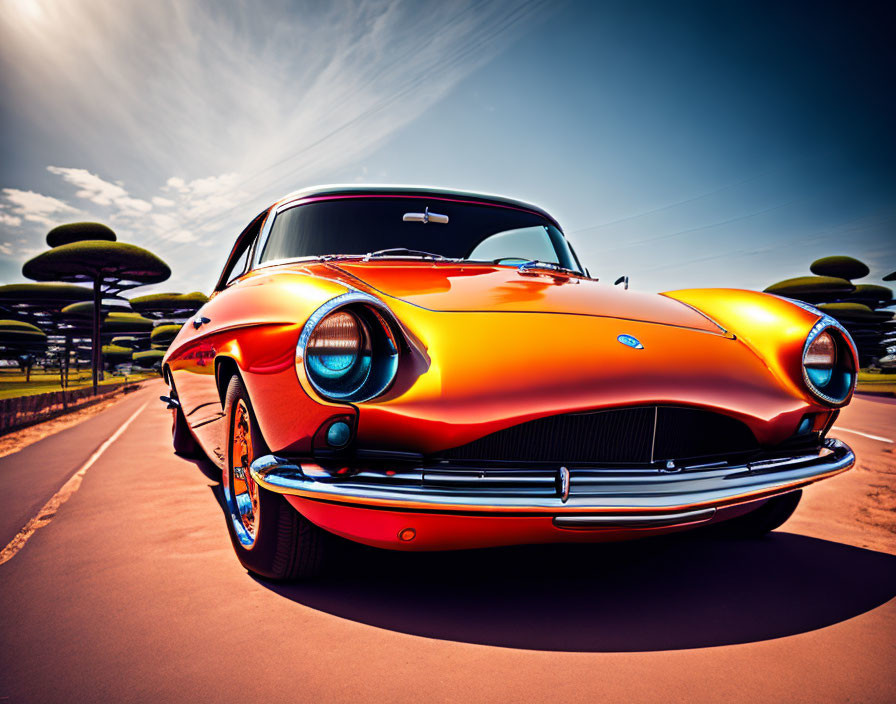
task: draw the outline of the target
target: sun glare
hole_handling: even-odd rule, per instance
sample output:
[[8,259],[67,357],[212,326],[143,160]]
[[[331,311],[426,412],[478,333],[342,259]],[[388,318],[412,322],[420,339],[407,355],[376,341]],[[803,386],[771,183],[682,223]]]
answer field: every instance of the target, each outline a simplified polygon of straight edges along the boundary
[[23,18],[30,21],[41,21],[44,17],[44,11],[39,0],[14,0],[12,4]]

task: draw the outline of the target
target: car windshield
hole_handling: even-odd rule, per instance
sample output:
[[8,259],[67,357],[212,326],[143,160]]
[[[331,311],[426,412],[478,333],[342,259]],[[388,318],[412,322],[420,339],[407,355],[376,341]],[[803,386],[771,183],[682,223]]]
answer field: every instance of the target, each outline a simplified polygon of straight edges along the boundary
[[290,208],[277,215],[257,257],[259,264],[289,259],[335,255],[366,255],[394,257],[442,257],[459,260],[519,264],[533,260],[552,264],[581,273],[581,268],[562,233],[547,219],[535,213],[507,207],[442,200],[435,198],[368,198],[344,198],[314,202]]

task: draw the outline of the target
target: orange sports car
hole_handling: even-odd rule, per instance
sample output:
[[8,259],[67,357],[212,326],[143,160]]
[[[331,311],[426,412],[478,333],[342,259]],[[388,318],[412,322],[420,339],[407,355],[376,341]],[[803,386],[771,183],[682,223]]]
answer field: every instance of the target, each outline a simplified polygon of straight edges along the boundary
[[250,572],[287,580],[314,574],[338,544],[331,534],[376,547],[406,550],[441,550],[529,543],[621,540],[707,526],[736,535],[760,535],[783,524],[800,501],[801,487],[851,468],[855,459],[850,447],[825,435],[855,389],[855,345],[840,324],[810,306],[762,293],[729,289],[696,289],[647,294],[599,282],[584,269],[554,217],[534,205],[490,195],[418,187],[320,187],[289,195],[258,215],[239,236],[210,301],[181,330],[162,361],[170,391],[175,451],[184,454],[203,453],[220,466],[230,534],[240,561]]

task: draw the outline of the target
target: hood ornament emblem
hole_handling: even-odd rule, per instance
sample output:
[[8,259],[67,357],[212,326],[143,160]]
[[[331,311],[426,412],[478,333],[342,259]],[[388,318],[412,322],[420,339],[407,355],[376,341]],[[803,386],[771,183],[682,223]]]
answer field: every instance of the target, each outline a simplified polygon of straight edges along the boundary
[[622,334],[617,337],[617,339],[619,342],[634,349],[642,349],[644,348],[641,342],[636,338],[630,335]]

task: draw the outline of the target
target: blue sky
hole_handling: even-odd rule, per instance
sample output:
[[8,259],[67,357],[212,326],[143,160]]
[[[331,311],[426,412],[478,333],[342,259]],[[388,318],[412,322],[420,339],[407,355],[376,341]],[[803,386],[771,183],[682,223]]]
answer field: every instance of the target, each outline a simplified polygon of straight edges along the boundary
[[896,60],[889,44],[895,26],[884,5],[823,3],[557,2],[502,3],[365,0],[326,2],[116,2],[48,0],[6,0],[0,10],[0,281],[21,281],[21,262],[45,248],[44,234],[54,223],[95,218],[113,225],[122,240],[147,246],[171,264],[174,277],[156,290],[209,290],[237,233],[264,206],[286,192],[317,183],[350,182],[419,183],[506,194],[541,204],[557,216],[587,267],[605,282],[628,273],[635,288],[651,291],[700,286],[763,287],[782,278],[808,273],[809,261],[832,253],[856,256],[871,266],[870,283],[896,268],[896,101],[891,86]]

